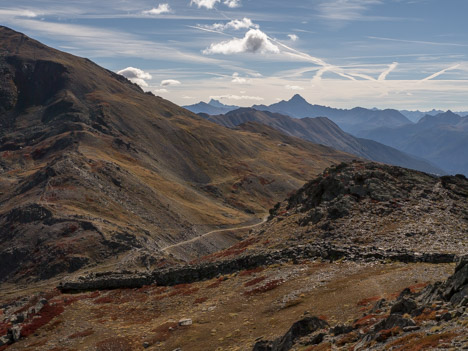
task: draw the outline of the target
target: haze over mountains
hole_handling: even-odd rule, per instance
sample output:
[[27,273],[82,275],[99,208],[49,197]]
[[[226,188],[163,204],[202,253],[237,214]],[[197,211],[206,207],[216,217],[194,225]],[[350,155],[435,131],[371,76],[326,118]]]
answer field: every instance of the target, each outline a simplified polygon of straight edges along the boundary
[[432,162],[450,173],[455,174],[457,173],[468,174],[468,117],[462,117],[450,111],[433,116],[427,115],[420,119],[418,123],[414,124],[397,127],[384,127],[358,133],[359,136],[372,139],[406,152],[423,158]]
[[[360,149],[343,147],[340,143],[322,140],[322,143],[369,159],[431,172],[441,174],[440,170],[453,174],[459,173],[468,175],[468,169],[466,157],[468,147],[467,128],[467,118],[451,111],[441,112],[434,110],[424,115],[419,111],[405,111],[356,108],[348,110],[309,104],[304,98],[297,94],[287,101],[282,101],[269,106],[261,105],[253,105],[252,109],[266,112],[277,113],[299,119],[304,119],[308,117],[326,117],[332,121],[344,131],[353,135],[359,139]],[[251,110],[253,116],[234,117],[232,110],[223,113],[230,116],[225,118],[221,116],[209,117],[218,123],[231,127],[237,124],[242,120],[251,120],[258,119],[262,123],[270,125],[299,137],[316,142],[320,142],[320,138],[305,135],[303,122],[291,120],[287,122],[288,126],[280,125],[277,118],[268,121],[265,114],[262,118]],[[432,171],[425,165],[420,164],[421,159],[429,162],[434,167]],[[405,156],[396,152],[396,150],[403,152]],[[346,139],[341,135],[341,142]],[[409,119],[403,115],[408,113]],[[393,149],[385,149],[388,145]],[[203,111],[201,105],[198,111]],[[247,111],[245,108],[238,111]],[[391,153],[384,157],[386,152]],[[291,124],[297,125],[291,128]]]
[[325,117],[308,118],[308,117],[299,119],[276,113],[265,111],[259,111],[252,108],[241,108],[222,115],[212,116],[204,114],[199,114],[204,118],[230,128],[234,128],[247,122],[255,122],[270,126],[288,135],[295,136],[316,143],[325,145],[371,160],[415,169],[435,174],[444,174],[443,170],[438,168],[426,161],[369,139],[357,138],[349,134],[344,132],[334,123],[329,119]]

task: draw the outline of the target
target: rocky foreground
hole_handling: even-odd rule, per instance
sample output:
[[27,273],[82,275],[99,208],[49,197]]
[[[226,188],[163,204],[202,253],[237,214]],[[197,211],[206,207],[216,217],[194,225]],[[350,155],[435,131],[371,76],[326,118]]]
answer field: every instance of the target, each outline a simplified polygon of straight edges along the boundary
[[41,288],[43,292],[17,293],[14,289],[0,293],[0,349],[33,351],[116,350],[253,350],[257,351],[300,350],[394,350],[459,349],[468,348],[468,260],[467,255],[468,181],[464,176],[438,177],[404,169],[371,163],[354,162],[331,167],[272,209],[268,221],[252,230],[247,238],[228,249],[201,257],[187,264],[162,267],[143,272],[117,271],[86,272],[65,278],[55,289]]
[[294,323],[284,336],[272,341],[261,340],[255,344],[253,351],[324,350],[332,349],[361,350],[421,350],[434,348],[458,350],[468,348],[468,256],[459,262],[454,273],[444,282],[438,282],[417,293],[413,292],[409,288],[402,291],[396,301],[389,302],[384,299],[377,301],[371,310],[351,324],[330,326],[326,321],[317,317],[308,316]]

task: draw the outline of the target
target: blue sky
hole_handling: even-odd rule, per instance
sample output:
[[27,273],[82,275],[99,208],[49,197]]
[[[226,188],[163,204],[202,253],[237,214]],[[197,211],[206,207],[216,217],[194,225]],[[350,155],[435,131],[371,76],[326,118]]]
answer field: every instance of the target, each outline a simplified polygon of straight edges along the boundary
[[174,0],[158,1],[136,0],[67,0],[0,0],[0,23],[24,33],[49,45],[74,54],[86,57],[107,68],[125,75],[149,91],[182,105],[216,98],[227,104],[246,106],[259,103],[270,104],[299,93],[312,103],[340,107],[354,106],[408,109],[437,109],[468,110],[468,27],[466,23],[468,0],[312,0],[308,1],[252,0]]

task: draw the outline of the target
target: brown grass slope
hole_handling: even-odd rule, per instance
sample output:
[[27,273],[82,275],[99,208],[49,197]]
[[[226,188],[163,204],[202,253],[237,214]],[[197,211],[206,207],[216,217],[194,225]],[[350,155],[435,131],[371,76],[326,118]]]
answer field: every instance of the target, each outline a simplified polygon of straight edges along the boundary
[[244,130],[233,131],[209,122],[170,102],[146,93],[124,78],[100,67],[90,61],[55,50],[5,27],[0,27],[0,202],[0,241],[5,244],[0,249],[0,281],[14,277],[31,277],[48,278],[63,272],[71,272],[87,266],[120,257],[144,265],[163,264],[162,247],[200,235],[207,229],[223,224],[230,225],[247,222],[259,217],[275,202],[329,165],[353,158],[347,154],[328,148],[290,138],[287,145],[278,140],[278,136]]

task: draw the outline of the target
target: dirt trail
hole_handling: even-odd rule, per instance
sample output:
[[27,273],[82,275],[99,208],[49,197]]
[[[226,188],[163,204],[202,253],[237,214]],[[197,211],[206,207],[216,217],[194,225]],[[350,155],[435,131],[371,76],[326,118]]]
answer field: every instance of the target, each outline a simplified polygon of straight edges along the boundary
[[167,246],[161,249],[163,251],[189,243],[194,242],[202,238],[215,233],[230,232],[228,231],[240,230],[251,229],[256,227],[259,226],[267,221],[268,217],[268,215],[266,215],[260,222],[250,225],[245,226],[235,227],[220,229],[213,230],[196,237],[185,241],[179,242],[179,243]]

